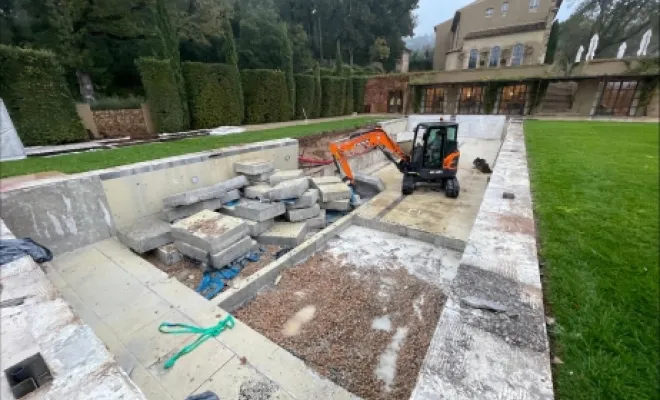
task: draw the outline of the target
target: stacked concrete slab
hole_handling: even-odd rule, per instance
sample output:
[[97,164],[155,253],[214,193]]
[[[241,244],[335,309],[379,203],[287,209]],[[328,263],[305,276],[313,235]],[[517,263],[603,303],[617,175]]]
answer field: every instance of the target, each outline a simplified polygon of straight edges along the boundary
[[221,268],[251,251],[257,249],[257,243],[249,237],[250,227],[241,219],[207,210],[203,210],[198,213],[172,224],[172,235],[175,240],[174,245],[183,254],[215,268]]
[[351,191],[348,185],[336,177],[310,178],[306,177],[303,170],[275,170],[270,162],[263,160],[249,160],[235,163],[235,171],[244,175],[250,184],[242,190],[244,199],[221,210],[225,214],[245,219],[250,224],[250,234],[260,243],[291,247],[300,244],[310,230],[326,228],[325,210],[349,211],[351,207]]
[[311,186],[315,188],[319,191],[321,204],[320,205],[322,209],[336,211],[348,211],[352,208],[351,203],[352,192],[349,186],[339,178],[334,176],[330,176],[328,177],[319,177],[311,178]]
[[244,176],[238,176],[212,186],[204,187],[183,192],[167,197],[163,199],[164,208],[163,215],[163,219],[170,222],[189,217],[203,210],[215,210],[219,209],[226,203],[237,200],[241,197],[239,190],[249,184],[248,179]]

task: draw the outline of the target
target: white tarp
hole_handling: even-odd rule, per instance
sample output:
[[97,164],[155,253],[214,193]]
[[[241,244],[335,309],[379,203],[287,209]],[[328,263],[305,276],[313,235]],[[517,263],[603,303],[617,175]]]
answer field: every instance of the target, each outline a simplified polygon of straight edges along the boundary
[[25,149],[14,127],[4,103],[2,99],[0,99],[0,161],[15,160],[26,158]]
[[[457,115],[456,120],[459,124],[459,137],[470,137],[486,139],[501,139],[503,134],[506,121],[506,116],[487,115]],[[408,116],[408,122],[406,131],[412,132],[418,124],[424,122],[439,121],[441,117],[446,121],[451,121],[451,115],[424,115],[417,114]]]
[[245,132],[245,128],[240,127],[236,126],[221,126],[210,130],[209,134],[215,136],[221,136],[235,134]]

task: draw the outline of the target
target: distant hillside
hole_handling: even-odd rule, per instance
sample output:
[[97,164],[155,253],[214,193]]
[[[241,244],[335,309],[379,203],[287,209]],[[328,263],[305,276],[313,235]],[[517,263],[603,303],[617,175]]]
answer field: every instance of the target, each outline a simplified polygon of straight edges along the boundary
[[433,48],[434,46],[435,36],[431,34],[426,34],[428,35],[423,35],[405,39],[406,45],[409,49],[414,50],[423,50],[427,48]]

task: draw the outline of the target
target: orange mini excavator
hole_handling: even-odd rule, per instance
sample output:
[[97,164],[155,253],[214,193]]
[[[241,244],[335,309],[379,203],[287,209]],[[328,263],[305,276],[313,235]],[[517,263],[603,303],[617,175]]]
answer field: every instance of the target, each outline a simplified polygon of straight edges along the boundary
[[388,159],[394,163],[403,174],[402,191],[403,195],[408,195],[412,193],[419,182],[433,185],[440,185],[444,188],[446,196],[450,198],[457,198],[460,192],[459,183],[456,176],[460,154],[458,146],[458,124],[450,122],[428,122],[421,123],[415,128],[411,154],[406,154],[397,143],[392,140],[385,131],[380,128],[354,133],[349,138],[329,144],[329,148],[338,170],[352,185],[356,182],[347,158],[347,153],[364,152],[374,148],[380,148]]

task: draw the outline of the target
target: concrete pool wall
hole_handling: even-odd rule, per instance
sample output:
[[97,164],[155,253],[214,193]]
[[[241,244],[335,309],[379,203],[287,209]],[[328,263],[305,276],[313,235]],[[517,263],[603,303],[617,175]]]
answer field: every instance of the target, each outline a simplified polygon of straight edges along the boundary
[[57,255],[109,238],[116,234],[116,230],[130,225],[139,219],[157,215],[163,208],[162,199],[169,195],[218,183],[235,175],[233,165],[236,161],[258,158],[272,160],[277,169],[296,169],[298,164],[298,141],[293,139],[280,139],[173,157],[34,182],[27,186],[0,193],[0,216],[17,237],[29,237],[49,248]]

